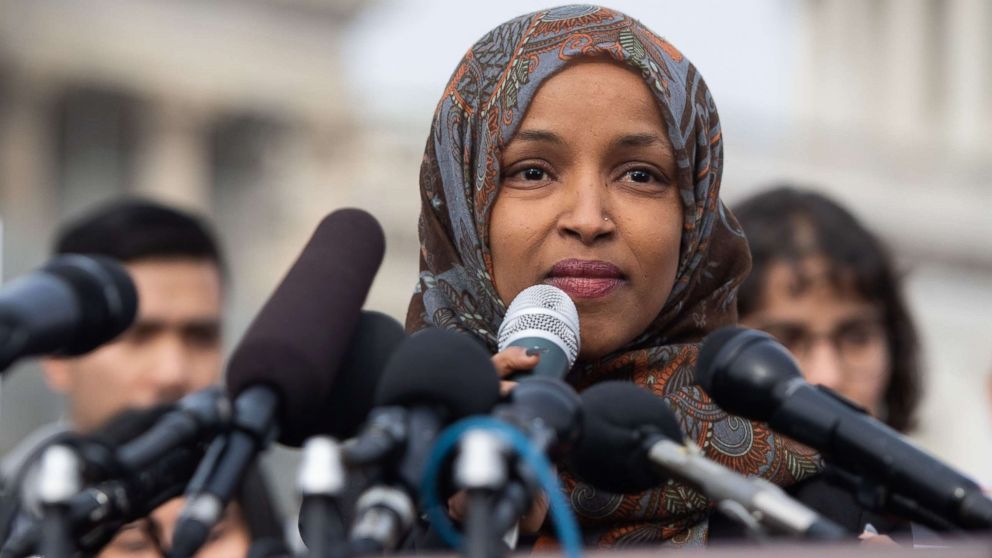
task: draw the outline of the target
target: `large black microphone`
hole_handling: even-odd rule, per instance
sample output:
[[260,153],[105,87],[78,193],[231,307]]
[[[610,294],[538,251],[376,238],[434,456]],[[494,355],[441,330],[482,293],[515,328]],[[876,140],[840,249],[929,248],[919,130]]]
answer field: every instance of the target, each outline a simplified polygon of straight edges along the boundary
[[792,499],[777,486],[763,479],[745,477],[704,457],[698,449],[687,441],[673,412],[663,400],[628,382],[613,381],[597,384],[582,393],[583,429],[581,439],[569,456],[570,467],[582,479],[604,490],[623,493],[635,493],[665,484],[670,476],[680,479],[698,488],[726,514],[747,524],[764,523],[782,532],[820,540],[838,540],[845,537],[843,529]]
[[499,399],[499,380],[486,349],[469,335],[441,329],[427,329],[414,334],[402,342],[389,360],[376,392],[376,406],[361,434],[343,448],[345,459],[350,466],[357,467],[376,464],[381,466],[381,480],[365,491],[357,504],[356,519],[350,535],[352,547],[356,552],[375,553],[394,548],[415,520],[414,495],[422,479],[427,456],[437,435],[445,425],[460,418],[489,412]]
[[0,371],[4,370],[20,357],[45,354],[72,356],[86,353],[113,339],[132,324],[137,310],[137,294],[131,278],[121,265],[106,257],[71,254],[55,257],[40,270],[15,279],[0,290]]
[[[366,419],[376,402],[377,389],[393,354],[406,337],[403,326],[393,318],[380,312],[363,310],[358,325],[343,363],[326,401],[322,406],[323,411],[313,416],[313,422],[298,432],[294,439],[303,439],[317,435],[331,436],[341,440],[354,436]],[[294,445],[288,443],[285,434],[280,441],[287,445]]]
[[[565,292],[554,286],[541,284],[532,286],[520,292],[510,304],[498,332],[498,349],[502,351],[509,347],[521,347],[540,355],[540,362],[526,375],[563,378],[575,363],[580,347],[579,317],[575,305]],[[510,379],[519,379],[525,375],[518,375]]]
[[191,495],[178,521],[173,542],[175,553],[191,555],[202,545],[257,453],[278,435],[288,443],[297,443],[306,438],[313,416],[322,413],[360,317],[360,311],[384,254],[384,237],[381,227],[371,215],[355,208],[333,212],[321,222],[303,251],[249,327],[228,363],[227,382],[234,401],[233,423],[221,456],[204,468],[202,487]]
[[909,514],[927,523],[932,514],[963,529],[975,530],[992,528],[992,501],[984,495],[977,484],[916,446],[894,430],[828,389],[810,384],[803,379],[798,365],[786,349],[766,333],[731,326],[714,332],[704,341],[696,373],[697,380],[714,401],[729,412],[768,423],[771,428],[821,452],[830,463],[856,476],[876,482],[878,504],[897,514]]

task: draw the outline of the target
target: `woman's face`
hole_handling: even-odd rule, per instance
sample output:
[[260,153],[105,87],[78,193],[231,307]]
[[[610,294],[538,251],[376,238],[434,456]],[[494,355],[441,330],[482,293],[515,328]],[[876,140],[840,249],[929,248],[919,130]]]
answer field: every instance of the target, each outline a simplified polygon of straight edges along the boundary
[[490,217],[490,243],[497,293],[508,305],[521,290],[543,282],[563,289],[575,302],[580,315],[581,343],[580,359],[596,359],[620,348],[641,334],[660,312],[672,288],[678,267],[682,214],[674,154],[656,101],[638,74],[616,64],[598,61],[577,63],[556,74],[539,88],[514,138],[503,148],[501,186]]
[[851,288],[840,288],[829,278],[827,261],[819,255],[800,261],[798,269],[806,283],[798,290],[800,278],[794,265],[783,261],[772,263],[768,268],[757,309],[740,319],[743,325],[767,331],[789,348],[809,382],[831,388],[877,415],[890,377],[891,361],[882,320],[881,308],[863,298]]

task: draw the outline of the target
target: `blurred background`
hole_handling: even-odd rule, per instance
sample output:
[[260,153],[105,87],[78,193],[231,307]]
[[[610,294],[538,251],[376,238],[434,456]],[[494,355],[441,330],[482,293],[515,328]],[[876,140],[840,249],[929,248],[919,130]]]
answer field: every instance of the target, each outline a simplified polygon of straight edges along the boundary
[[[387,232],[387,256],[366,305],[402,320],[417,273],[418,169],[434,106],[455,64],[475,40],[501,21],[556,2],[511,0],[477,3],[405,0],[0,0],[0,264],[4,281],[45,261],[57,223],[109,198],[133,193],[171,202],[207,214],[219,232],[233,268],[226,337],[232,347],[324,214],[340,206],[358,206],[376,215]],[[992,479],[992,430],[988,403],[992,357],[992,2],[984,0],[759,0],[743,1],[609,1],[667,38],[694,62],[709,84],[722,114],[726,152],[723,192],[728,204],[781,180],[814,187],[844,202],[895,250],[923,338],[928,387],[916,440],[977,478]],[[33,429],[62,415],[61,401],[47,390],[36,366],[28,363],[4,376],[0,398],[0,453]],[[292,455],[284,450],[273,458],[273,467],[290,467]],[[276,475],[290,494],[294,471]]]

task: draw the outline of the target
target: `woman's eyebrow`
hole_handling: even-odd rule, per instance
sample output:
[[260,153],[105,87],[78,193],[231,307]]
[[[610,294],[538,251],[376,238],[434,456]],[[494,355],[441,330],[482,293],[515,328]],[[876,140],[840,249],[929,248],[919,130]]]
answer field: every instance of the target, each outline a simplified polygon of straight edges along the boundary
[[662,138],[655,134],[651,133],[639,133],[637,134],[630,134],[621,136],[613,141],[614,146],[619,147],[650,147],[660,144],[667,147],[667,143]]
[[558,135],[553,132],[545,130],[520,130],[514,135],[513,140],[517,140],[535,142],[543,142],[556,144],[560,145],[564,144],[564,140]]

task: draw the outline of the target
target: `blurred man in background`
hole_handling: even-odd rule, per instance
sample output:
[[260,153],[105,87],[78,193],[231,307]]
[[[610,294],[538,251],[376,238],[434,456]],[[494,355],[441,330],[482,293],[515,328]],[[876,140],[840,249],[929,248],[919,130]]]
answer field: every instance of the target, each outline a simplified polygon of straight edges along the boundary
[[55,254],[80,253],[106,256],[118,259],[132,276],[140,302],[134,324],[117,339],[88,354],[73,358],[52,358],[42,361],[47,385],[66,396],[67,422],[46,426],[27,438],[4,458],[3,473],[7,479],[44,440],[66,430],[89,433],[126,408],[141,408],[174,401],[186,394],[219,382],[222,356],[221,339],[221,317],[224,266],[218,245],[206,225],[191,215],[152,202],[132,200],[104,205],[61,228],[55,242]]
[[[135,323],[117,339],[86,355],[72,358],[47,358],[42,364],[48,386],[66,397],[68,421],[47,426],[32,434],[3,459],[3,473],[7,483],[7,494],[17,497],[23,467],[34,460],[47,441],[66,431],[90,433],[124,410],[174,402],[186,394],[219,383],[222,367],[222,316],[225,264],[217,241],[205,223],[185,212],[148,201],[126,200],[104,205],[59,229],[55,245],[56,254],[78,253],[108,256],[119,260],[130,273],[138,293],[139,305]],[[239,498],[246,503],[233,505],[206,548],[244,547],[243,556],[252,537],[280,537],[279,519],[263,478],[253,469]],[[151,520],[125,528],[108,549],[115,556],[140,553],[150,543],[136,534],[170,533],[180,502],[173,501],[156,511]],[[163,547],[155,538],[155,549]]]
[[99,254],[121,260],[133,279],[139,296],[139,313],[132,327],[113,342],[87,355],[69,359],[47,359],[44,364],[46,380],[52,389],[66,395],[70,420],[75,429],[85,432],[96,428],[112,416],[129,407],[144,407],[176,400],[188,393],[217,383],[220,377],[222,356],[221,333],[222,290],[224,266],[218,245],[204,223],[184,212],[147,202],[127,201],[106,206],[63,228],[56,243],[57,254],[76,253]]

